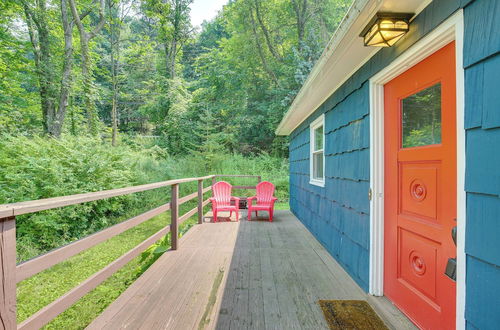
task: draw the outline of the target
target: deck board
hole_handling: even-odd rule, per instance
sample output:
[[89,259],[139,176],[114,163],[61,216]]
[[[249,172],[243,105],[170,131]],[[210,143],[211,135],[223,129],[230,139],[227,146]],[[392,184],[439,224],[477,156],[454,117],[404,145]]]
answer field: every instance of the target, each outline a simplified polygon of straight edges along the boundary
[[[317,301],[321,299],[368,299],[366,295],[300,222],[288,211],[277,211],[273,223],[261,220],[248,222],[245,216],[239,221],[198,224],[180,239],[179,250],[165,253],[111,305],[89,325],[87,329],[328,329]],[[398,328],[411,328],[411,324],[389,303],[380,304],[371,299],[375,307],[383,310],[381,314],[390,327],[393,320]],[[215,300],[209,301],[210,294],[215,289]],[[218,287],[216,280],[218,276],[223,278]]]

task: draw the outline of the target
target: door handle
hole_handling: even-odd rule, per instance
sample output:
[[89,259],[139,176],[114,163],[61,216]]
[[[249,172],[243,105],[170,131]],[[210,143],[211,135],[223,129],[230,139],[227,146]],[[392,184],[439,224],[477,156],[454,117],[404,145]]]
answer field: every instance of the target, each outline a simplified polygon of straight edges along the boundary
[[[454,281],[456,281],[456,258],[449,258],[445,269],[445,275],[447,276]],[[456,247],[457,230],[457,226],[454,226],[451,231],[451,235],[454,243]]]

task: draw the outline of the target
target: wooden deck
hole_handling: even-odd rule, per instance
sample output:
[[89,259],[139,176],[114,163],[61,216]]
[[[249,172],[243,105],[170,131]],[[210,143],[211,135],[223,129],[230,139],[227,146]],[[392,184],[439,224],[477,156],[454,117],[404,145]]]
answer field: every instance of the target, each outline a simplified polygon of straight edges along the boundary
[[389,327],[398,329],[413,328],[410,322],[384,298],[369,298],[297,219],[288,211],[276,211],[274,222],[260,221],[246,221],[246,216],[239,222],[206,223],[193,227],[180,241],[179,250],[167,252],[144,274],[135,282],[90,325],[88,329],[289,329],[328,329],[318,303],[318,299],[367,299]]

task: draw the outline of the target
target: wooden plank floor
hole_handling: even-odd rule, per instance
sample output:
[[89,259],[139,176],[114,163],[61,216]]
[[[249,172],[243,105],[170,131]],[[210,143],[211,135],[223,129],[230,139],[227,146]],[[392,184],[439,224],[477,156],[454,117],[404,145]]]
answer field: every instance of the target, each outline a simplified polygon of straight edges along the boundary
[[[367,299],[366,295],[300,222],[288,211],[276,211],[274,222],[260,221],[247,221],[245,216],[238,222],[223,221],[194,226],[181,240],[179,250],[167,252],[136,281],[90,325],[87,329],[328,329],[318,303],[318,299]],[[390,328],[412,328],[411,323],[387,301],[375,298],[368,299]]]

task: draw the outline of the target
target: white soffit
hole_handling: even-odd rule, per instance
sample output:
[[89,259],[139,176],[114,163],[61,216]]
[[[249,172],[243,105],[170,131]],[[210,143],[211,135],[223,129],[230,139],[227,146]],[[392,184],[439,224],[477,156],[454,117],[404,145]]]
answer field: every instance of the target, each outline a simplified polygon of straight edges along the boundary
[[311,72],[276,130],[276,135],[288,135],[308,117],[353,74],[381,48],[375,47],[365,47],[359,34],[377,12],[407,12],[419,14],[432,0],[355,0],[349,10],[313,68]]

